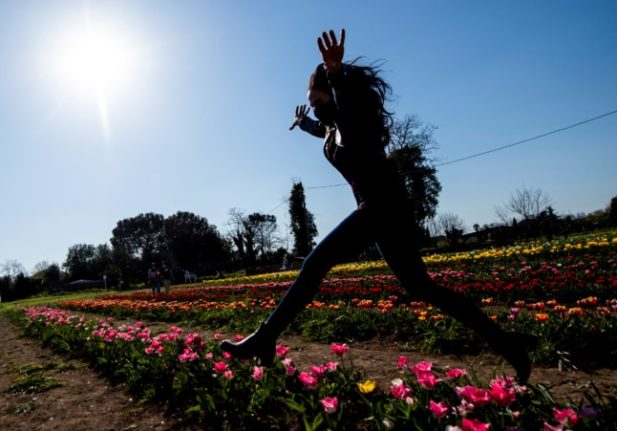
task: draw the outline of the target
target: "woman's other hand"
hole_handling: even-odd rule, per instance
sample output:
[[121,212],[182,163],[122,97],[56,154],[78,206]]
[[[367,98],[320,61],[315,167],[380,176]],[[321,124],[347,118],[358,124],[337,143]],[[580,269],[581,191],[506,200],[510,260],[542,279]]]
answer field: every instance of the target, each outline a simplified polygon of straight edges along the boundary
[[289,130],[291,130],[295,127],[299,125],[303,118],[307,115],[308,115],[309,109],[306,105],[300,105],[296,106],[294,118]]
[[345,29],[340,29],[340,40],[338,43],[334,31],[330,30],[329,33],[325,32],[317,39],[317,43],[322,56],[324,66],[327,71],[336,73],[340,69],[344,54]]

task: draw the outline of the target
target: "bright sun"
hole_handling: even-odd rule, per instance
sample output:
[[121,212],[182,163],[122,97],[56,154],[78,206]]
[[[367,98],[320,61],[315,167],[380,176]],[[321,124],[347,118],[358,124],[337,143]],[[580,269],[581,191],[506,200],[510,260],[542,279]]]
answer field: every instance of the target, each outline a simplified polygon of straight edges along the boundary
[[86,102],[97,102],[102,125],[105,135],[109,138],[108,106],[110,99],[117,99],[127,96],[136,77],[139,64],[137,47],[130,37],[130,33],[120,27],[102,23],[98,23],[90,19],[85,19],[78,24],[61,32],[54,42],[51,57],[53,64],[53,73],[61,86],[63,93],[72,95],[74,99]]
[[66,32],[59,40],[56,52],[56,71],[69,87],[75,90],[88,92],[93,91],[98,92],[103,91],[114,92],[123,91],[131,79],[136,65],[135,50],[130,41],[127,34],[119,29],[90,22],[86,22]]

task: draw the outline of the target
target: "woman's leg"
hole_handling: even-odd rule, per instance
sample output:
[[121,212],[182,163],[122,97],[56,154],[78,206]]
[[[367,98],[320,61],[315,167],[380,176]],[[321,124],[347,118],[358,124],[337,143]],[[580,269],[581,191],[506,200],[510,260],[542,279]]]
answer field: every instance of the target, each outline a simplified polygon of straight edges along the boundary
[[275,341],[278,337],[313,298],[317,291],[323,278],[334,265],[358,254],[367,246],[374,242],[368,233],[367,217],[364,210],[358,209],[339,224],[329,235],[324,238],[306,258],[296,279],[272,313],[255,333],[238,343],[224,341],[220,346],[225,350],[240,358],[259,356],[263,364],[271,362],[274,352]]
[[430,303],[458,320],[484,338],[493,349],[504,356],[516,370],[518,379],[523,382],[527,380],[531,369],[531,365],[527,352],[531,347],[534,341],[533,337],[522,334],[516,334],[506,333],[468,298],[461,294],[438,285],[431,280],[420,254],[416,247],[416,241],[411,227],[392,223],[377,233],[377,241],[380,252],[403,286],[413,298]]

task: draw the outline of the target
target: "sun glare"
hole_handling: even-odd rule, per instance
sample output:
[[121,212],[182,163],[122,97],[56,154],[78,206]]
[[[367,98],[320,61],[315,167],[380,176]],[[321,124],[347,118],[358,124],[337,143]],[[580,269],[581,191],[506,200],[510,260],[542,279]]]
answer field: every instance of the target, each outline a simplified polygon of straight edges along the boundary
[[69,39],[58,59],[59,71],[69,84],[79,90],[92,90],[99,91],[102,87],[111,91],[117,91],[125,84],[133,67],[130,48],[127,42],[112,32],[101,29],[87,28],[78,32]]
[[128,96],[136,79],[139,63],[137,47],[130,37],[130,33],[121,27],[98,22],[92,19],[85,19],[74,26],[64,29],[58,33],[50,53],[53,72],[63,94],[70,95],[74,100],[97,104],[101,122],[105,135],[109,138],[109,119],[108,106],[111,99],[116,100]]
[[71,90],[82,92],[98,92],[102,89],[108,92],[118,92],[125,91],[132,78],[136,65],[136,48],[129,38],[129,34],[121,28],[92,22],[92,20],[88,20],[65,31],[58,39],[54,54],[55,72]]

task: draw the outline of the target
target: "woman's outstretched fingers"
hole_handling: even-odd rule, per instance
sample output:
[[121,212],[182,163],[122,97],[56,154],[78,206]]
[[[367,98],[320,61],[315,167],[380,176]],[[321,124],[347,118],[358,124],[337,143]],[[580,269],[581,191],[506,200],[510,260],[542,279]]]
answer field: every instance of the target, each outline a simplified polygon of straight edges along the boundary
[[322,38],[324,42],[327,49],[331,49],[335,41],[331,40],[327,32],[324,31],[322,34]]
[[317,38],[317,43],[322,56],[323,62],[326,69],[329,70],[337,71],[343,59],[344,51],[345,30],[341,28],[340,35],[340,42],[337,42],[336,35],[332,29],[328,32],[323,31],[321,36]]

